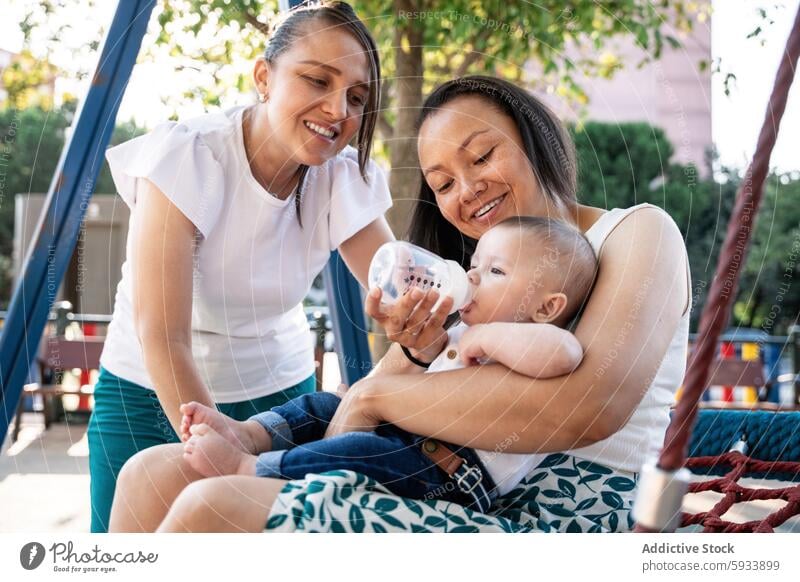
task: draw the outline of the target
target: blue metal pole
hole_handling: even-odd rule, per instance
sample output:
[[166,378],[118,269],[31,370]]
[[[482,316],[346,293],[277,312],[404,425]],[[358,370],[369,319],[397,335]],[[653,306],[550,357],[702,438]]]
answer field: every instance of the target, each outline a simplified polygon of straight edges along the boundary
[[2,412],[0,416],[0,443],[3,442],[31,363],[36,354],[49,311],[73,253],[84,214],[104,158],[104,153],[114,127],[117,111],[139,51],[155,0],[120,0],[105,42],[87,95],[76,115],[70,138],[63,151],[49,189],[44,209],[22,274],[15,289],[0,340],[0,386],[2,397]]
[[328,301],[331,313],[337,352],[344,382],[351,385],[368,374],[371,368],[371,356],[367,339],[366,322],[359,285],[348,269],[338,252],[334,252],[324,272]]

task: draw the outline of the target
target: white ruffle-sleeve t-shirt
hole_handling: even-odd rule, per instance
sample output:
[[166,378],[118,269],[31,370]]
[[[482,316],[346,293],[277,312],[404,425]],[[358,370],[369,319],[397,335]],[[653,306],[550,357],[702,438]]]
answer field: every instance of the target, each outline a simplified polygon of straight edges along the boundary
[[[144,177],[154,183],[196,227],[199,235],[196,247],[192,303],[192,350],[197,367],[216,402],[227,403],[262,397],[293,386],[314,373],[312,341],[302,303],[316,275],[324,268],[332,250],[382,215],[392,204],[385,173],[372,161],[367,168],[368,184],[360,176],[356,150],[349,146],[322,166],[310,167],[301,194],[300,212],[303,226],[298,221],[294,194],[282,201],[266,192],[252,176],[243,145],[242,124],[243,107],[182,122],[161,124],[152,132],[107,150],[107,157],[119,194],[132,209],[136,206],[137,182]],[[121,377],[153,390],[154,386],[145,368],[143,354],[134,326],[131,263],[125,261],[116,294],[115,307],[101,361],[104,368]],[[132,256],[130,237],[126,251]]]

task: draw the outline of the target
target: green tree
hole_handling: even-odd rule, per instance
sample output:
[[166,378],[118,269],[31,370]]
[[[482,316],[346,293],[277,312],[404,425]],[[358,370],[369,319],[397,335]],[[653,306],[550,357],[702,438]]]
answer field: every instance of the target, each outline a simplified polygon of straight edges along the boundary
[[[649,60],[659,58],[665,43],[677,46],[679,41],[663,32],[665,22],[670,21],[679,29],[690,30],[693,21],[684,2],[663,4],[631,0],[599,3],[591,1],[567,2],[549,0],[542,2],[521,2],[458,0],[434,3],[423,0],[385,0],[379,3],[368,3],[362,10],[370,15],[369,24],[383,42],[388,81],[387,92],[392,98],[383,125],[383,137],[391,142],[390,156],[392,171],[390,183],[395,202],[389,219],[396,232],[402,232],[418,189],[418,177],[415,138],[415,122],[425,93],[444,80],[467,74],[489,73],[540,89],[550,88],[561,97],[585,103],[587,99],[577,79],[611,75],[623,65],[614,54],[610,40],[632,36]],[[592,48],[589,58],[570,56],[570,47],[585,46]],[[382,33],[385,27],[392,31],[392,35]]]
[[664,198],[659,193],[659,184],[669,170],[673,147],[662,130],[645,123],[628,123],[614,124],[594,122],[588,122],[572,129],[578,160],[579,184],[579,197],[582,203],[603,208],[624,207],[643,202],[659,203]]
[[[590,122],[572,130],[579,164],[579,199],[581,203],[603,208],[624,208],[643,203],[650,203],[666,210],[674,219],[686,241],[693,284],[693,297],[696,305],[703,303],[716,267],[716,261],[735,194],[735,175],[728,180],[718,183],[710,179],[700,179],[697,168],[692,165],[676,165],[669,162],[674,149],[662,129],[644,123],[611,124]],[[701,311],[697,308],[694,312],[694,324]]]
[[57,68],[45,60],[35,58],[29,51],[25,50],[0,72],[0,82],[7,95],[5,105],[18,109],[34,106],[39,106],[46,109],[52,108],[53,102],[53,91]]
[[[622,208],[646,202],[664,208],[675,220],[685,238],[691,271],[694,307],[692,324],[695,329],[713,277],[741,178],[736,171],[724,168],[718,172],[716,179],[701,179],[695,166],[668,163],[674,149],[662,130],[643,123],[609,124],[590,122],[572,130],[579,162],[579,199],[582,203],[603,208]],[[761,328],[772,334],[784,334],[800,312],[800,297],[796,282],[800,275],[800,207],[796,203],[800,193],[800,174],[770,175],[746,259],[742,267],[731,325]]]
[[800,196],[800,177],[796,173],[792,175],[771,175],[765,185],[764,197],[755,225],[755,229],[747,258],[741,274],[740,287],[734,312],[735,320],[743,326],[762,328],[766,332],[777,335],[786,333],[788,326],[795,323],[800,312],[800,295],[797,282],[800,277],[800,205],[796,204]]
[[[35,107],[19,110],[9,107],[0,109],[0,178],[0,305],[5,307],[10,299],[11,286],[15,196],[31,193],[44,193],[48,191],[53,176],[64,144],[67,130],[71,124],[75,109],[73,102],[62,107],[50,110]],[[116,128],[111,140],[112,146],[144,132],[142,128],[137,127],[134,123],[128,122],[120,125]],[[103,162],[95,190],[99,194],[112,194],[116,192],[107,164]]]
[[[560,96],[586,102],[578,78],[611,75],[622,66],[610,41],[623,37],[633,37],[648,59],[658,58],[665,44],[677,46],[679,41],[665,33],[667,21],[677,30],[689,30],[695,18],[705,18],[710,11],[709,2],[644,2],[640,0],[617,0],[599,3],[594,0],[518,2],[498,0],[354,0],[353,5],[378,40],[386,83],[383,92],[383,114],[378,128],[382,142],[378,148],[391,162],[390,186],[396,203],[389,217],[395,232],[404,233],[410,205],[418,190],[414,139],[416,118],[425,92],[444,80],[469,73],[490,73],[543,88],[549,87]],[[209,82],[192,85],[181,98],[201,100],[208,105],[217,105],[232,91],[245,92],[250,89],[249,64],[263,49],[266,34],[278,9],[276,0],[165,0],[157,5],[155,17],[158,24],[144,44],[144,59],[174,58],[177,73],[202,74]],[[28,34],[39,26],[46,26],[62,3],[58,0],[39,0],[39,10],[30,12],[25,22]],[[586,56],[567,56],[573,46],[592,47]]]

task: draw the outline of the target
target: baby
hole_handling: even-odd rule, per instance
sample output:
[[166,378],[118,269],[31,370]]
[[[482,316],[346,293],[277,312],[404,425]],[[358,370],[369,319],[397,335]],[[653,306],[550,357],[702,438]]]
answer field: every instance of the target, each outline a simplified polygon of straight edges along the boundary
[[[302,479],[306,474],[337,470],[353,470],[373,478],[397,495],[420,499],[443,499],[485,512],[496,497],[512,490],[542,459],[543,455],[502,453],[461,447],[410,433],[390,424],[379,425],[374,432],[354,432],[324,439],[325,432],[341,400],[332,393],[320,392],[303,396],[239,423],[197,402],[181,405],[184,416],[181,428],[187,462],[202,475],[246,474],[287,479]],[[481,237],[473,256],[468,276],[473,289],[472,301],[461,310],[461,323],[448,330],[448,343],[426,372],[430,373],[494,361],[531,378],[551,378],[570,373],[579,365],[584,353],[575,336],[563,328],[574,318],[590,293],[597,269],[597,258],[588,240],[579,231],[563,222],[542,218],[516,217],[496,225]],[[528,323],[537,327],[535,344],[514,341],[514,324]]]

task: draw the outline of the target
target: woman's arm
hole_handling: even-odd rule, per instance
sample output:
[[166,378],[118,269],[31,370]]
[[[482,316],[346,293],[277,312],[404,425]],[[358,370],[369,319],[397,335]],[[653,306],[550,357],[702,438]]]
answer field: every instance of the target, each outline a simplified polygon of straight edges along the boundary
[[395,240],[394,236],[385,219],[381,216],[369,224],[341,244],[339,250],[343,259],[351,272],[363,288],[368,288],[368,273],[371,260],[378,248],[384,243]]
[[583,350],[577,339],[572,333],[551,324],[498,322],[486,324],[475,325],[466,330],[459,343],[459,354],[466,365],[474,364],[477,360],[485,358],[505,366],[510,370],[532,378],[553,378],[572,372],[579,364],[583,356]]
[[213,407],[214,403],[197,370],[192,356],[191,343],[191,327],[193,268],[193,253],[196,235],[196,228],[167,198],[155,185],[143,179],[137,191],[137,203],[133,213],[131,229],[134,318],[139,341],[143,349],[145,366],[155,386],[158,398],[174,430],[179,434],[181,418],[179,407],[182,402],[194,401]]
[[517,437],[507,452],[527,453],[566,450],[595,443],[615,433],[627,422],[656,373],[688,303],[685,252],[680,232],[666,215],[650,208],[631,213],[608,238],[601,253],[598,282],[575,334],[585,350],[584,359],[572,374],[553,379],[533,380],[496,363],[436,374],[375,376],[358,383],[348,394],[328,434],[357,429],[368,430],[378,422],[391,422],[412,433],[435,436],[446,441],[490,450],[513,434]]

